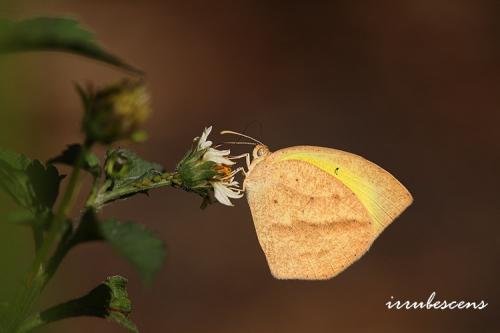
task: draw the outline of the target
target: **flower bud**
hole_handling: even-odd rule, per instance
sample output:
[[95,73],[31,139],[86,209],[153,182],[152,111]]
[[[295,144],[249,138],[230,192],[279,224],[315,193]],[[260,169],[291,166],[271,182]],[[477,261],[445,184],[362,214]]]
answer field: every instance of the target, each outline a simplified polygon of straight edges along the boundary
[[123,151],[119,149],[108,151],[105,163],[104,169],[106,176],[106,178],[115,180],[119,180],[125,178],[128,174],[130,167],[129,159]]
[[95,92],[80,90],[86,109],[83,121],[83,129],[89,142],[99,142],[105,144],[109,144],[115,141],[123,139],[128,139],[135,140],[144,137],[144,132],[140,131],[140,127],[147,118],[151,112],[150,99],[150,95],[141,81],[135,81],[125,80],[115,84],[104,88]]

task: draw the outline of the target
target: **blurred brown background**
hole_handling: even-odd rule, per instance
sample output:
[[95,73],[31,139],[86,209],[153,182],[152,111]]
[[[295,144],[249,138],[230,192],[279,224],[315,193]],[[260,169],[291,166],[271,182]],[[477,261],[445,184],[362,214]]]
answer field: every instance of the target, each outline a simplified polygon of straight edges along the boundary
[[[82,246],[70,254],[49,289],[47,303],[54,303],[83,294],[111,273],[129,277],[134,310],[131,317],[144,332],[263,332],[498,332],[500,213],[499,190],[500,134],[500,1],[326,1],[322,2],[164,1],[88,1],[29,1],[3,2],[0,15],[16,18],[45,14],[74,16],[93,29],[106,47],[146,71],[156,110],[147,126],[150,134],[149,143],[133,147],[143,155],[172,169],[191,141],[207,125],[214,124],[217,130],[230,129],[243,131],[262,140],[273,149],[302,144],[332,147],[360,154],[394,173],[413,193],[416,202],[377,240],[368,254],[335,279],[323,282],[277,281],[269,273],[245,200],[237,201],[235,209],[214,205],[201,212],[199,197],[171,189],[155,191],[150,197],[136,197],[109,207],[103,214],[140,222],[157,231],[169,246],[167,262],[151,288],[144,288],[130,266],[102,244]],[[61,150],[64,144],[79,141],[80,105],[71,83],[89,81],[102,84],[124,77],[120,71],[70,55],[48,53],[3,56],[1,68],[17,68],[0,74],[9,108],[0,111],[1,146],[26,151],[31,157],[46,159]],[[439,300],[485,300],[490,305],[483,311],[389,310],[384,305],[391,296],[403,300],[426,300],[433,290]],[[80,318],[51,325],[46,332],[123,332],[121,328],[98,319]],[[15,242],[6,246],[13,252],[30,252]]]

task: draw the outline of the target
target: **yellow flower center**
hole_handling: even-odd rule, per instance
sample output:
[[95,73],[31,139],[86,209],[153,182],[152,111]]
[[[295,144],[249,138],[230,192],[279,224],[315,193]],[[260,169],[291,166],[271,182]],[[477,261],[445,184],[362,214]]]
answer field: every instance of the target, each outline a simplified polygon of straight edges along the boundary
[[217,165],[216,168],[216,170],[223,178],[228,176],[230,175],[232,171],[231,167],[230,167],[226,165]]

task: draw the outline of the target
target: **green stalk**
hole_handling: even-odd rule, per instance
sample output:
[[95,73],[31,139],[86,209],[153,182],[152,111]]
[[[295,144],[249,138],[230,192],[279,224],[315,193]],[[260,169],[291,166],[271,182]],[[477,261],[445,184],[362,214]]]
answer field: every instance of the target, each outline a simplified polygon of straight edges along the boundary
[[91,207],[96,198],[99,192],[99,185],[100,177],[95,177],[93,181],[93,183],[91,191],[86,201],[85,206],[86,207]]
[[[165,186],[170,186],[176,183],[176,173],[164,173],[159,181],[146,185],[133,185],[116,190],[107,192],[112,183],[110,180],[106,180],[100,189],[98,189],[99,180],[97,177],[94,181],[93,187],[86,201],[85,207],[91,207],[98,209],[106,204],[129,195],[139,192],[143,192],[148,190]],[[62,238],[49,263],[45,269],[47,277],[49,280],[57,270],[60,264],[68,252],[74,245],[72,241],[72,234],[71,230],[67,230],[67,232]]]
[[84,145],[70,176],[67,187],[58,210],[51,224],[51,227],[36,256],[25,282],[14,301],[13,307],[14,311],[11,323],[8,327],[10,332],[16,332],[28,314],[33,304],[40,294],[52,275],[47,273],[46,264],[49,259],[50,252],[55,246],[56,242],[62,238],[66,231],[66,225],[65,223],[67,216],[71,209],[75,195],[78,191],[79,185],[79,176],[85,153],[89,149],[89,145]]
[[[46,285],[55,273],[71,246],[72,229],[68,229],[67,217],[71,210],[75,196],[78,192],[80,173],[84,157],[90,146],[86,144],[82,149],[69,178],[67,187],[57,211],[53,218],[50,229],[40,245],[34,261],[22,287],[18,292],[17,296],[13,303],[12,319],[4,332],[26,332],[39,325],[35,317],[29,315],[32,307]],[[180,186],[180,181],[177,172],[163,174],[157,178],[140,180],[133,184],[115,189],[109,190],[112,183],[107,179],[99,190],[99,178],[95,179],[90,193],[84,206],[98,209],[111,202],[134,194],[165,186]]]
[[92,203],[88,204],[98,209],[106,204],[111,202],[140,192],[144,192],[153,189],[165,186],[171,186],[180,184],[177,178],[177,173],[173,173],[166,173],[162,174],[162,179],[155,182],[153,180],[149,183],[143,183],[137,184],[135,183],[131,185],[118,188],[118,189],[105,192],[99,192]]

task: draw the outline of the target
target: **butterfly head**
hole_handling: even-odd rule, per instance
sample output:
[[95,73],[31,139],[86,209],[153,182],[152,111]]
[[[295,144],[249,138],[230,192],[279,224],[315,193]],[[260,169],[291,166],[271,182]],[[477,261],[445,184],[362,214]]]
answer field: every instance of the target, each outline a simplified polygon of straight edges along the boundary
[[252,153],[252,157],[254,161],[260,159],[261,159],[267,156],[271,153],[269,149],[266,145],[260,144],[259,144],[255,146]]
[[240,141],[234,142],[224,142],[227,144],[233,144],[252,145],[254,146],[251,156],[249,153],[238,156],[238,157],[242,157],[246,156],[247,160],[247,165],[248,169],[246,172],[247,176],[256,164],[263,160],[272,153],[269,148],[260,141],[254,138],[242,133],[231,131],[226,130],[221,132],[221,134],[231,134],[246,138],[251,140],[251,142],[244,142]]

